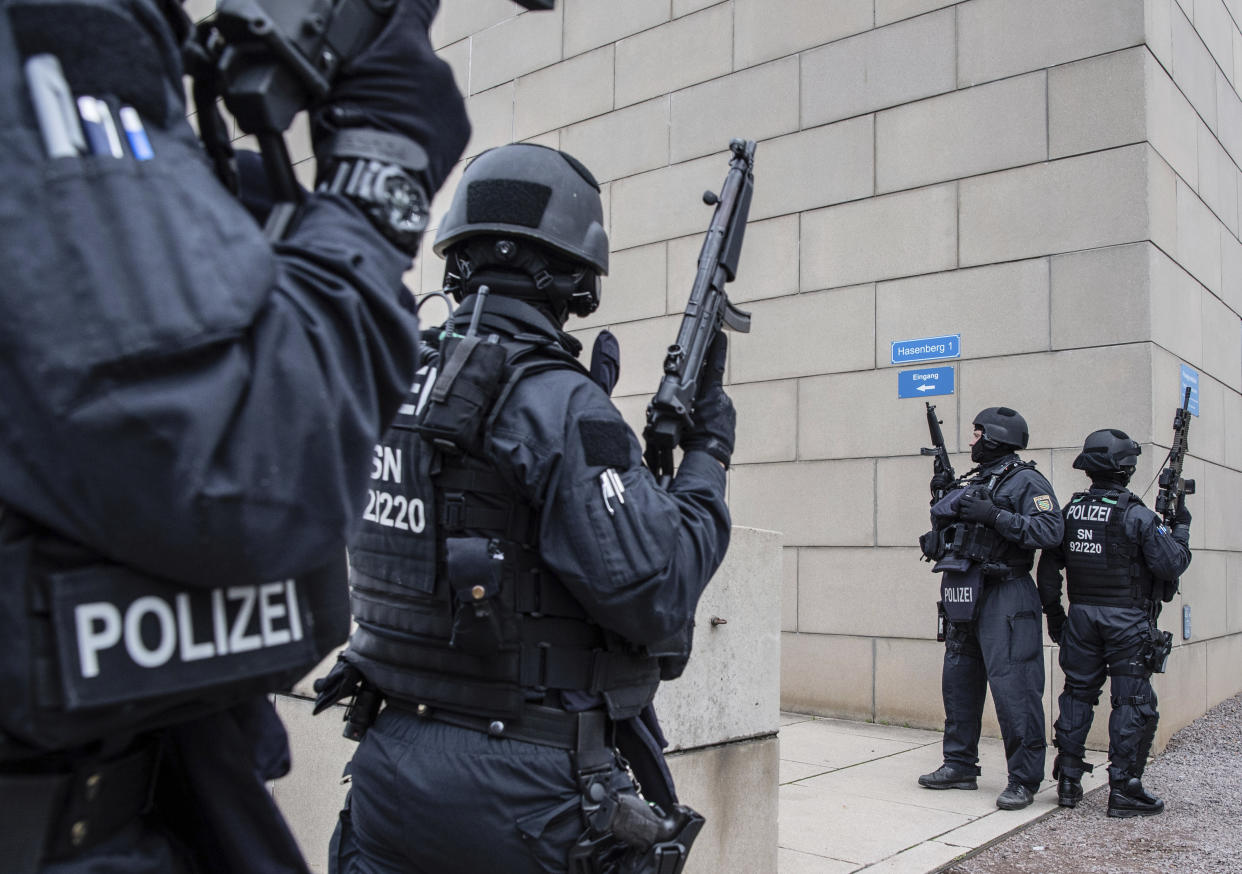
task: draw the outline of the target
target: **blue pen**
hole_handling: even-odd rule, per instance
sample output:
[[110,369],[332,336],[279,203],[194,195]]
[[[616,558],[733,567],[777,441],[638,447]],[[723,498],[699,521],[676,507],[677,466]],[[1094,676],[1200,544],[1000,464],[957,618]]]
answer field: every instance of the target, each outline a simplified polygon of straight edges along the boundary
[[96,98],[84,95],[77,98],[77,106],[90,153],[97,155],[112,155],[112,150],[102,120]]
[[110,155],[115,158],[124,158],[124,152],[116,125],[109,105],[104,100],[96,98],[96,104],[108,143]]
[[144,161],[152,159],[154,155],[150,142],[139,115],[133,107],[127,106],[122,106],[119,112],[121,123],[134,158],[139,161]]

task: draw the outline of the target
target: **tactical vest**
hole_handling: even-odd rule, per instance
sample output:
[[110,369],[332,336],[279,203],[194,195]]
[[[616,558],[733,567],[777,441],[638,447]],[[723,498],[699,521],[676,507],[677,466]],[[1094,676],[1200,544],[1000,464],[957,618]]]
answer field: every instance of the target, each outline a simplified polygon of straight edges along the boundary
[[[992,528],[983,524],[959,521],[954,523],[944,537],[949,544],[949,552],[953,557],[969,559],[981,565],[985,576],[999,577],[1013,573],[1029,571],[1033,562],[1031,552],[1004,538]],[[1011,512],[1017,509],[1004,497],[997,499],[996,493],[1002,484],[1020,470],[1035,468],[1033,462],[1015,461],[985,478],[976,478],[966,488],[983,485],[998,507]]]
[[1074,495],[1064,509],[1065,533],[1062,548],[1065,560],[1068,596],[1072,603],[1118,606],[1142,606],[1153,597],[1153,577],[1139,555],[1139,545],[1126,535],[1124,522],[1127,511],[1133,505],[1142,506],[1142,501],[1127,490],[1112,490],[1106,493],[1079,492]]
[[451,340],[443,349],[441,374],[433,364],[424,367],[393,425],[377,447],[366,518],[350,544],[351,604],[357,626],[345,656],[392,700],[490,718],[517,718],[525,702],[542,700],[548,690],[572,690],[601,696],[615,720],[636,715],[653,698],[659,679],[658,660],[595,623],[539,557],[539,514],[483,456],[481,449],[501,407],[520,380],[545,369],[583,369],[558,347],[521,341],[474,343],[471,356],[453,354],[461,348]]
[[245,697],[289,687],[345,638],[349,628],[345,557],[303,577],[262,583],[231,581],[212,589],[172,583],[111,562],[12,512],[0,513],[0,675],[5,693],[0,700],[0,762],[23,759],[161,727],[225,707]]

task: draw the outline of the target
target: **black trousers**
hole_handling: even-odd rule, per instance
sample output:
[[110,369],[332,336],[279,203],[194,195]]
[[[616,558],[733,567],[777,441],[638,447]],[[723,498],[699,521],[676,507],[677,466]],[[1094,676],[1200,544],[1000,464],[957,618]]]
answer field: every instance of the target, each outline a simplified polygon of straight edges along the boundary
[[1009,778],[1035,791],[1044,777],[1046,742],[1043,704],[1044,672],[1042,645],[1041,608],[1036,588],[1029,574],[1000,581],[988,581],[983,588],[978,615],[973,622],[948,626],[942,678],[942,691],[946,717],[943,750],[945,763],[974,768],[978,763],[978,745],[987,689],[991,690],[1005,748]]
[[[386,707],[361,741],[350,766],[352,788],[331,843],[329,866],[331,874],[477,874],[499,870],[511,874],[541,874],[567,871],[569,852],[585,829],[572,754],[565,750],[504,738],[419,717],[406,710]],[[611,779],[629,786],[628,779],[614,760]]]
[[1157,698],[1150,682],[1151,671],[1142,663],[1140,654],[1149,637],[1152,621],[1144,608],[1071,604],[1060,640],[1060,664],[1065,674],[1065,685],[1058,702],[1059,712],[1054,728],[1057,751],[1073,758],[1068,763],[1062,759],[1061,771],[1071,777],[1081,777],[1080,761],[1093,719],[1093,713],[1106,677],[1111,675],[1111,713],[1109,723],[1110,780],[1118,781],[1142,775],[1158,723]]
[[[69,856],[41,864],[39,874],[307,874],[309,870],[268,788],[268,781],[284,774],[288,767],[288,747],[286,734],[266,696],[256,696],[229,708],[157,731],[162,751],[148,813],[135,818],[105,839]],[[0,858],[0,871],[9,870]]]

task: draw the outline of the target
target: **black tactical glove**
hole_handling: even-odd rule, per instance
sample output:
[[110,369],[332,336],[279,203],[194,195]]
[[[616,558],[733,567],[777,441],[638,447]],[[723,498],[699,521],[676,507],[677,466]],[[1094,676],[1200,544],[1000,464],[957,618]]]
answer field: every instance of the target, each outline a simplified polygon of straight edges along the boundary
[[375,42],[342,68],[326,101],[311,112],[312,139],[317,157],[326,141],[338,130],[349,128],[368,128],[402,135],[419,144],[426,151],[429,163],[424,181],[429,197],[439,188],[466,145],[471,130],[464,104],[448,65],[434,54],[427,32],[438,7],[438,0],[398,0],[392,16]]
[[356,694],[364,680],[364,676],[357,668],[345,661],[344,656],[339,656],[328,674],[313,681],[313,688],[317,695],[312,714],[316,715],[342,700]]
[[605,329],[598,334],[594,342],[589,367],[591,378],[604,390],[606,394],[610,395],[619,377],[620,367],[620,354],[618,342],[613,334]]
[[1001,511],[993,502],[985,491],[976,489],[968,491],[962,495],[959,502],[958,509],[959,518],[967,521],[979,523],[990,527],[994,526]]
[[942,494],[948,491],[952,488],[955,481],[948,472],[942,471],[942,472],[934,474],[930,481],[930,488],[935,493]]
[[1059,643],[1061,635],[1066,619],[1066,614],[1059,604],[1057,604],[1045,609],[1049,636],[1054,643]]
[[736,415],[732,402],[723,389],[722,382],[727,354],[727,339],[723,331],[718,331],[706,357],[695,401],[691,427],[684,434],[681,444],[684,451],[701,450],[713,456],[727,468],[730,463],[735,437]]
[[1189,540],[1189,530],[1192,517],[1183,500],[1174,517],[1174,523],[1172,531],[1173,538],[1184,546],[1188,546]]

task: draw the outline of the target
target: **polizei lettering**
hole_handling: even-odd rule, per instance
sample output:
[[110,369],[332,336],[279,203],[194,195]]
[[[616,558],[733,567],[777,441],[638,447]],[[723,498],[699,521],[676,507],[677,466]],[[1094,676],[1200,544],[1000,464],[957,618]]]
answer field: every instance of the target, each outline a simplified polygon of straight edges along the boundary
[[974,591],[972,587],[942,587],[942,597],[944,601],[956,603],[972,603]]
[[286,646],[303,640],[304,632],[296,582],[292,579],[264,584],[233,586],[209,590],[181,591],[164,596],[147,593],[125,604],[102,600],[78,604],[72,609],[80,678],[89,680],[102,675],[101,658],[122,655],[130,665],[149,670]]
[[1083,521],[1094,521],[1107,522],[1111,515],[1112,507],[1096,504],[1079,504],[1070,504],[1066,511],[1067,518]]

